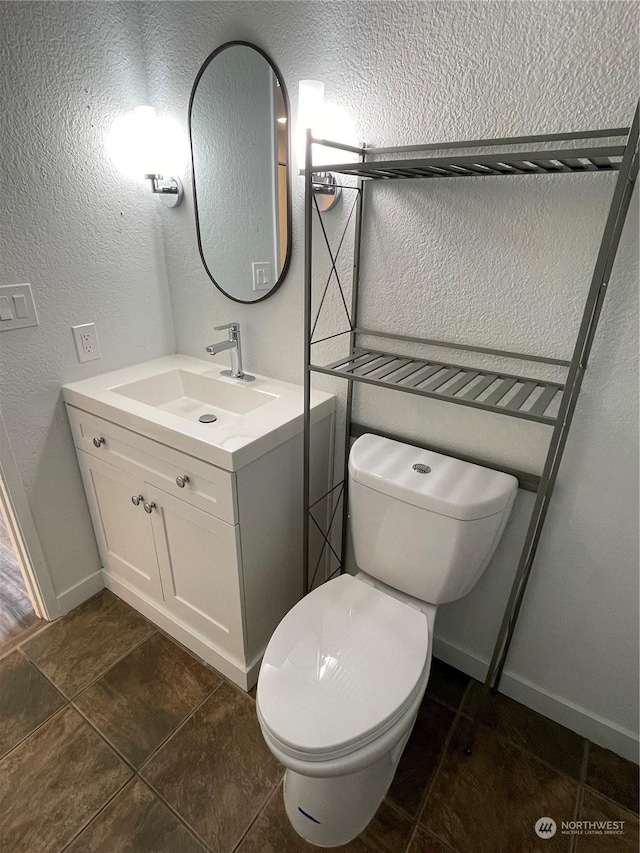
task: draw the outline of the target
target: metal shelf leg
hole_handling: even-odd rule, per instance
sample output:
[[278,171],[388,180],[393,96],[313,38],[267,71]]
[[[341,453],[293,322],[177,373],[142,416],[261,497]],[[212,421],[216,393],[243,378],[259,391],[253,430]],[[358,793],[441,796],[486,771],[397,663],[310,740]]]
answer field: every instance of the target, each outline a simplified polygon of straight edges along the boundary
[[[552,436],[527,534],[503,619],[485,681],[484,697],[497,692],[530,575],[563,455],[611,273],[638,172],[638,130],[639,118],[637,109],[625,153],[612,199],[576,343],[556,425]],[[470,755],[478,727],[480,714],[477,710],[464,754]]]

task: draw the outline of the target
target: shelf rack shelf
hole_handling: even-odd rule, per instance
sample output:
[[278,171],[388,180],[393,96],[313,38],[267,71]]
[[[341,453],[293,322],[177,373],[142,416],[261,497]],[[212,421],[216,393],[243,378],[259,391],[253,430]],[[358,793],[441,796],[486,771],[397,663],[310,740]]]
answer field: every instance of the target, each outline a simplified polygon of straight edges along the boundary
[[[309,527],[311,522],[320,530],[325,544],[339,563],[336,571],[344,571],[346,547],[348,460],[351,439],[367,429],[403,441],[406,437],[382,433],[373,426],[352,422],[353,388],[359,382],[544,424],[552,429],[546,458],[541,475],[513,471],[522,487],[537,493],[531,518],[485,681],[486,694],[497,691],[542,532],[589,357],[630,201],[638,174],[638,108],[630,127],[568,133],[390,147],[353,146],[307,136],[305,182],[305,326],[304,531],[304,588],[308,593],[318,571],[319,559],[311,576]],[[532,355],[363,328],[358,325],[363,204],[365,192],[380,181],[601,174],[618,173],[571,360]],[[338,496],[327,531],[323,531],[311,511],[309,465],[311,446],[310,399],[312,373],[326,374],[347,380],[343,477],[327,494]],[[347,230],[348,220],[336,251],[332,250],[315,194],[323,183],[314,179],[320,172],[346,177],[338,185],[354,193],[355,226],[350,309],[338,273],[337,261]],[[474,367],[470,352],[555,366],[565,373],[561,382]],[[339,289],[350,328],[314,340],[314,331],[331,280]],[[314,213],[320,223],[332,266],[315,318],[312,314]],[[463,351],[465,364],[370,347],[370,338],[390,339],[401,351],[403,342]],[[348,335],[347,353],[328,364],[317,364],[313,357],[314,345]],[[356,154],[358,161],[313,167],[313,145]],[[341,551],[338,555],[329,538],[340,500],[342,505]],[[459,458],[496,468],[491,462],[460,454]],[[466,751],[469,755],[476,728],[475,724]],[[420,445],[437,451],[442,449],[424,444]]]
[[[542,135],[538,136],[428,144],[423,146],[403,146],[396,148],[363,148],[358,151],[364,155],[360,163],[340,163],[322,166],[321,171],[353,176],[368,180],[477,177],[606,172],[620,170],[630,128],[615,128],[577,133]],[[427,150],[449,151],[437,157],[406,159],[398,159],[397,154],[423,152]],[[390,153],[396,154],[395,159],[371,161],[365,158]],[[551,148],[537,147],[522,151],[513,150],[517,146],[546,145],[551,143],[557,147]],[[463,155],[457,152],[469,148],[487,148],[491,150]],[[502,153],[492,150],[496,147],[507,148]],[[321,141],[322,144],[338,147],[335,143]],[[603,139],[609,140],[609,144],[601,145]],[[618,144],[612,144],[612,140],[618,140]]]
[[555,416],[550,412],[557,411],[558,399],[564,389],[563,384],[517,375],[408,356],[354,346],[352,353],[324,366],[312,364],[308,367],[312,371],[387,388],[393,388],[405,392],[551,425],[555,424]]
[[469,177],[571,173],[619,170],[624,150],[624,145],[590,149],[560,149],[553,151],[534,151],[522,153],[484,155],[480,156],[446,157],[397,161],[381,161],[360,166],[349,164],[339,164],[328,168],[331,172],[364,178],[381,180],[426,178]]

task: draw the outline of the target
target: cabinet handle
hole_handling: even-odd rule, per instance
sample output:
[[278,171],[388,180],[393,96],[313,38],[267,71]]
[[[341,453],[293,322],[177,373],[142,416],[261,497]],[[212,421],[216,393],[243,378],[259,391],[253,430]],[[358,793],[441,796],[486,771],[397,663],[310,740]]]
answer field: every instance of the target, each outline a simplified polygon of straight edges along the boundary
[[144,503],[144,510],[150,515],[152,511],[156,506],[155,502],[146,502],[148,503]]
[[98,448],[106,443],[106,441],[104,437],[94,437],[93,439],[93,443],[96,448]]
[[176,483],[178,487],[183,488],[190,482],[190,480],[189,476],[185,474],[186,475],[181,475],[177,477],[176,478]]
[[131,500],[134,505],[134,506],[138,506],[139,504],[144,502],[144,498],[143,495],[136,495],[132,496]]

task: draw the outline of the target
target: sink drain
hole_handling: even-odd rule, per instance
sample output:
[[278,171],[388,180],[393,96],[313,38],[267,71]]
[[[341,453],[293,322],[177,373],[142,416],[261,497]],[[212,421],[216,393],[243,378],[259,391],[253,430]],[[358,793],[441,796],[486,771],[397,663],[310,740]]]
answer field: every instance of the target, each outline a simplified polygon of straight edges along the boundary
[[216,421],[217,420],[217,416],[213,414],[204,414],[199,417],[199,422],[204,423],[212,423]]

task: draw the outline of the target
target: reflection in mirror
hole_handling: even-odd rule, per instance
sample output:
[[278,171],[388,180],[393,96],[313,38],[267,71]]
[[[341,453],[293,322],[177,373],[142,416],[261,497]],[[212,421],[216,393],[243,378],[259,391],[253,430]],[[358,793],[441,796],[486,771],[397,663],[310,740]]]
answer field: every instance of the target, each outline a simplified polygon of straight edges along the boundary
[[215,50],[201,68],[193,88],[189,110],[189,125],[192,151],[194,194],[198,243],[204,266],[216,286],[232,299],[242,302],[258,301],[271,294],[285,277],[291,253],[291,223],[289,173],[289,108],[286,90],[276,67],[261,50],[245,42],[231,42]]

